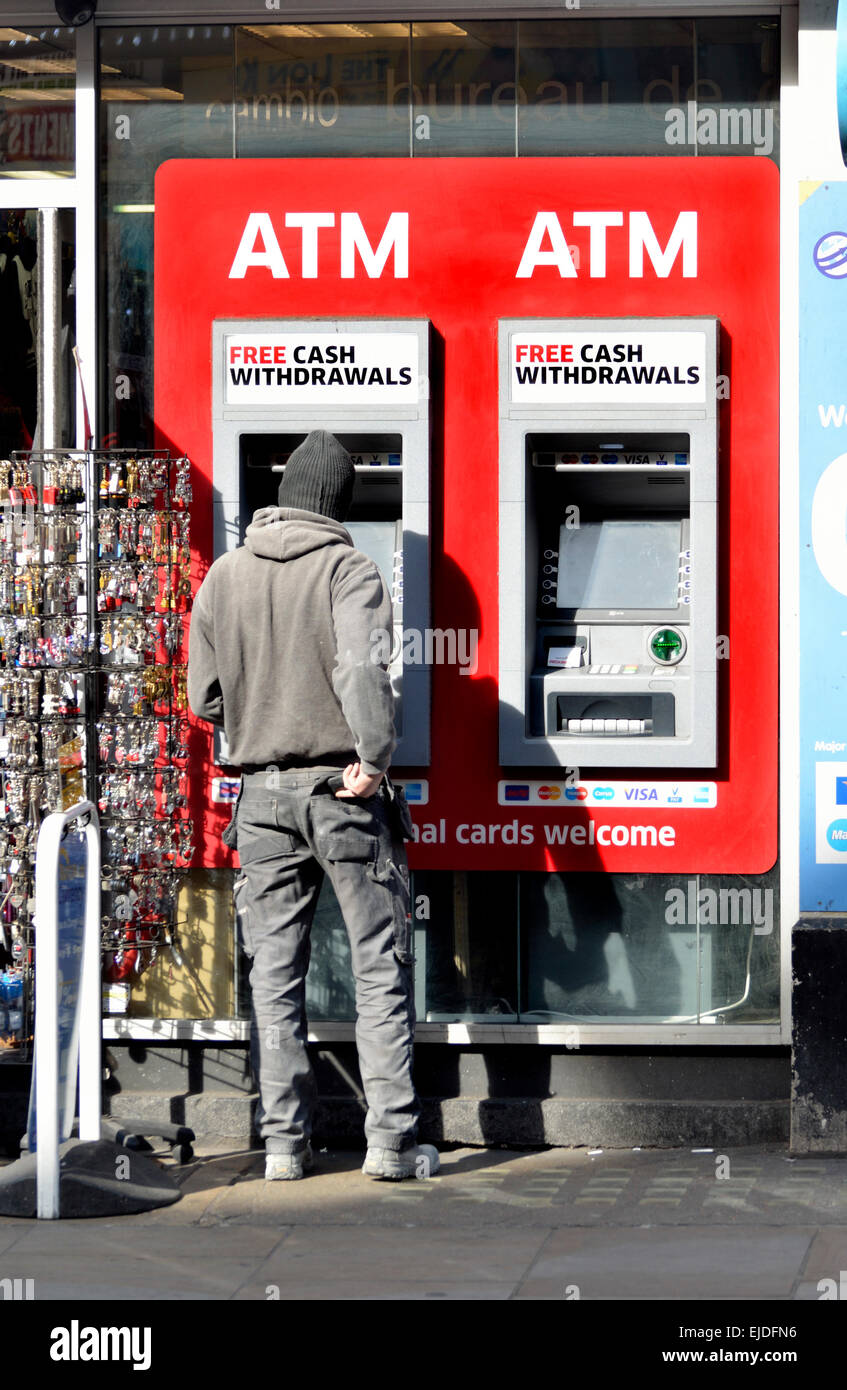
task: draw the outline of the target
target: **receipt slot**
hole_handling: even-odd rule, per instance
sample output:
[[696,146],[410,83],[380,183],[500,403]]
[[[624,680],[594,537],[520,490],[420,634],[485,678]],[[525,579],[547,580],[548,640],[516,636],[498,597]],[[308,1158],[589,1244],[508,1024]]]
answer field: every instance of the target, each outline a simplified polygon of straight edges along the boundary
[[500,754],[503,765],[618,767],[715,767],[717,756],[717,323],[715,319],[597,320],[503,320],[500,325]]
[[[426,765],[430,756],[430,677],[426,665],[404,664],[404,630],[426,631],[429,625],[429,323],[425,321],[218,320],[213,327],[214,381],[214,555],[240,543],[256,509],[275,504],[288,457],[316,427],[334,433],[353,458],[357,478],[347,527],[356,546],[376,561],[392,597],[393,632],[374,635],[373,659],[389,658],[398,740],[393,765]],[[216,761],[225,761],[226,748],[218,745]]]

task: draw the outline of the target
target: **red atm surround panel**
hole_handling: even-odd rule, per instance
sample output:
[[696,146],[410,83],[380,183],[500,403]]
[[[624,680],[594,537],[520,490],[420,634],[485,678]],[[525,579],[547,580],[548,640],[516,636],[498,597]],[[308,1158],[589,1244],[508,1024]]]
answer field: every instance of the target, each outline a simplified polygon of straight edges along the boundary
[[[432,627],[478,630],[478,665],[473,675],[446,664],[432,670],[432,766],[397,773],[428,782],[428,802],[412,808],[422,839],[409,850],[413,868],[717,873],[759,873],[772,867],[777,853],[778,566],[778,173],[771,161],[755,157],[709,158],[172,161],[160,167],[155,194],[155,412],[158,443],[189,454],[194,467],[194,579],[198,584],[212,557],[212,322],[217,318],[428,318],[432,324]],[[497,326],[499,318],[680,317],[715,316],[721,324],[719,632],[725,639],[719,670],[719,767],[700,776],[717,786],[716,806],[708,809],[658,806],[640,792],[636,803],[613,808],[557,798],[538,806],[497,804],[499,780],[560,782],[564,775],[498,767],[498,405]],[[353,277],[341,276],[341,212],[355,212],[374,250],[395,211],[408,213],[408,275],[398,278],[393,255],[374,279],[358,257]],[[680,211],[697,211],[697,274],[684,276],[681,254],[663,276],[646,254],[641,277],[630,273],[629,213],[646,211],[659,248],[667,246]],[[210,740],[200,724],[193,735],[192,768],[207,767],[190,788],[201,864],[231,863],[219,836],[230,809],[211,804]],[[229,276],[250,212],[269,213],[289,277],[276,279],[265,266],[251,266],[241,279]],[[563,278],[555,264],[538,264],[529,278],[516,275],[538,212],[555,212],[578,274]],[[319,229],[317,277],[302,278],[302,230],[286,224],[286,212],[333,213],[334,225]],[[589,226],[574,226],[574,212],[622,212],[624,224],[605,233],[605,274]],[[670,780],[649,770],[617,774],[628,781]],[[583,826],[573,845],[561,828]],[[633,827],[655,827],[657,833],[632,836]]]

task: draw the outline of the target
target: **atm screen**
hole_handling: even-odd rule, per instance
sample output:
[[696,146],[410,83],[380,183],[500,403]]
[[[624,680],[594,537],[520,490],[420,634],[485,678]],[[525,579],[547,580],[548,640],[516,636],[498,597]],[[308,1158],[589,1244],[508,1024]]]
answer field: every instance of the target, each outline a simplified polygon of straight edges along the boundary
[[677,609],[682,523],[678,517],[660,519],[634,518],[585,521],[576,527],[560,526],[557,592],[557,608],[576,610],[617,609]]
[[346,521],[345,526],[352,538],[354,546],[374,561],[381,572],[390,594],[394,589],[395,555],[399,547],[397,522],[390,520],[370,520],[368,521]]

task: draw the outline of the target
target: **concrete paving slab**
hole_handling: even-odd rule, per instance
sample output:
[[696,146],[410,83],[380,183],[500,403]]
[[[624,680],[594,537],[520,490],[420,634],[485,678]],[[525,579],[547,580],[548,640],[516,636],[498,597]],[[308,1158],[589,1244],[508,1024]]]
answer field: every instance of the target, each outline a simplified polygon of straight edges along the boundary
[[388,1288],[395,1282],[410,1284],[425,1281],[435,1287],[459,1289],[465,1285],[508,1284],[514,1287],[527,1272],[548,1236],[542,1231],[478,1231],[471,1235],[451,1229],[418,1224],[411,1217],[401,1229],[296,1228],[270,1253],[257,1275],[260,1282],[290,1286],[294,1279],[317,1285],[326,1276],[334,1283],[348,1282],[352,1289],[364,1281]]
[[797,1285],[792,1295],[792,1301],[822,1301],[822,1291],[818,1286],[818,1282],[803,1281]]
[[265,1228],[223,1227],[216,1230],[205,1229],[196,1225],[187,1230],[176,1228],[149,1229],[128,1226],[127,1219],[118,1220],[80,1221],[33,1221],[14,1246],[14,1258],[50,1256],[57,1258],[102,1259],[110,1263],[128,1260],[138,1264],[161,1265],[182,1257],[190,1250],[198,1261],[242,1258],[265,1259],[287,1234],[278,1227],[269,1226]]
[[[6,1255],[14,1249],[21,1237],[33,1225],[32,1221],[21,1219],[7,1219],[0,1220],[0,1271]],[[0,1278],[4,1277],[1,1271]]]
[[263,1257],[228,1259],[217,1253],[210,1259],[204,1259],[202,1252],[192,1248],[188,1252],[163,1254],[160,1260],[136,1258],[131,1251],[100,1252],[74,1257],[21,1252],[16,1255],[13,1273],[17,1277],[34,1279],[36,1301],[55,1300],[87,1301],[110,1304],[116,1301],[143,1301],[203,1299],[227,1300],[255,1275]]
[[775,1300],[788,1299],[815,1232],[813,1228],[768,1230],[757,1228],[719,1229],[687,1226],[679,1229],[559,1230],[552,1233],[515,1296],[519,1299],[644,1300],[718,1300],[727,1299]]
[[826,1227],[817,1233],[811,1246],[803,1273],[804,1279],[816,1281],[823,1278],[834,1279],[843,1289],[842,1298],[847,1299],[847,1227]]
[[316,1302],[366,1300],[392,1301],[506,1301],[512,1297],[516,1284],[491,1281],[479,1283],[471,1281],[459,1284],[443,1281],[417,1281],[369,1278],[341,1281],[330,1278],[310,1281],[292,1278],[279,1284],[272,1295],[268,1293],[268,1287],[259,1283],[245,1285],[234,1297],[234,1301],[242,1302],[273,1297],[283,1301],[303,1300]]

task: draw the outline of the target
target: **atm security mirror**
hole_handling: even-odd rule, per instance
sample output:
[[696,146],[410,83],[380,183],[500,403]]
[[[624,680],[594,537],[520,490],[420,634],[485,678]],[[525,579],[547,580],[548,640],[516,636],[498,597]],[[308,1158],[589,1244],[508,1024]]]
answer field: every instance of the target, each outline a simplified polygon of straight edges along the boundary
[[[626,767],[714,766],[716,761],[716,441],[714,394],[704,383],[702,408],[651,410],[649,422],[633,401],[615,406],[613,397],[592,411],[584,404],[578,426],[566,392],[553,413],[546,399],[532,421],[529,411],[512,405],[501,419],[501,546],[521,554],[525,591],[515,600],[501,584],[501,761],[506,765]],[[557,324],[554,334],[537,333],[542,348],[553,336],[557,361],[572,361],[625,360],[624,348],[639,362],[662,355],[661,320],[646,332],[626,320],[600,323]],[[711,356],[703,348],[703,327],[714,344],[714,321],[674,321],[685,324],[693,343],[668,342],[667,356],[702,375]],[[500,332],[506,368],[500,379],[508,392],[512,365],[527,357],[534,336],[524,322],[517,352],[513,334]]]
[[[352,506],[346,525],[356,546],[372,558],[381,570],[392,599],[392,632],[374,634],[374,660],[388,660],[394,693],[398,739],[392,765],[409,768],[430,762],[430,670],[408,658],[403,634],[427,631],[430,619],[429,570],[429,350],[430,324],[424,320],[323,319],[253,320],[216,320],[212,326],[214,537],[215,555],[240,544],[256,510],[277,505],[279,485],[291,454],[314,428],[332,432],[352,455],[356,474]],[[215,761],[226,762],[226,748],[218,743]]]

